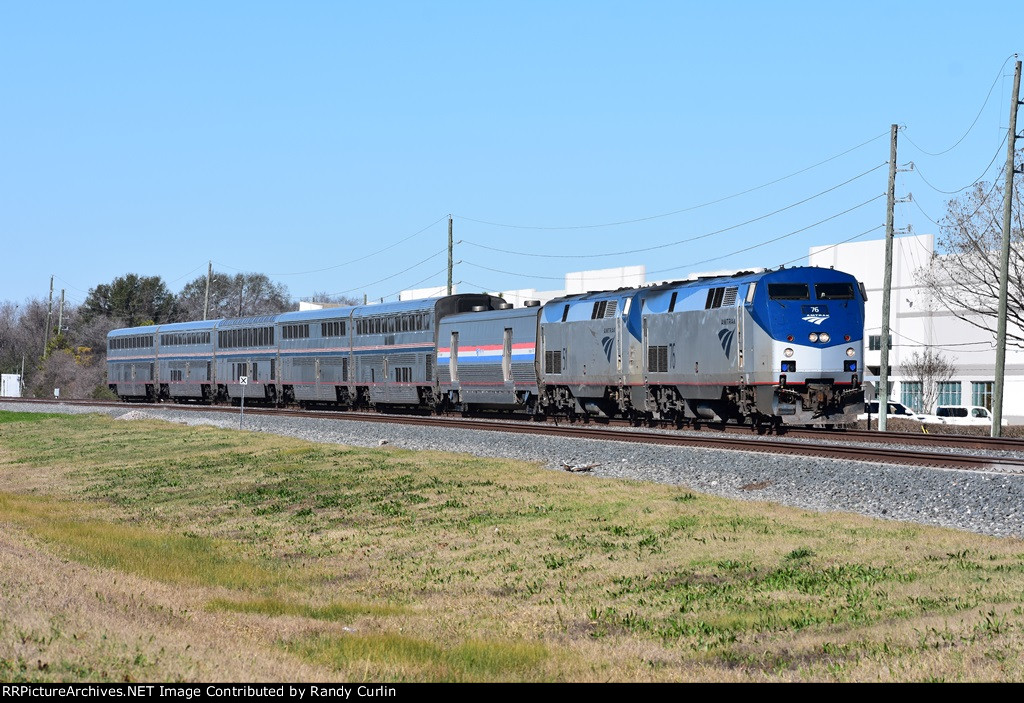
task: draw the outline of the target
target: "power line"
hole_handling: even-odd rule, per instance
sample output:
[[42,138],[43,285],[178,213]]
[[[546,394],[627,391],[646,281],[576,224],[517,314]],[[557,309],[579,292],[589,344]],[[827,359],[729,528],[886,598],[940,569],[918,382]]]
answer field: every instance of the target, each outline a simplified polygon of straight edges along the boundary
[[[647,274],[657,274],[704,264],[756,249],[782,240],[813,228],[863,207],[885,196],[884,194],[880,194],[857,205],[806,226],[787,233],[735,251],[715,257],[668,268],[651,271]],[[498,269],[481,265],[467,260],[462,260],[460,263],[496,273],[512,276],[519,278],[564,281],[564,277],[558,277],[529,274]],[[840,243],[846,243],[878,229],[884,225],[879,225]]]
[[1002,149],[1008,137],[1008,133],[1002,140],[993,157],[980,176],[969,184],[958,189],[950,191],[939,189],[928,181],[924,176],[919,167],[915,166],[915,171],[920,177],[923,182],[931,188],[936,191],[943,194],[952,195],[959,193],[968,188],[972,187],[981,181],[985,176],[994,163]]
[[[979,353],[991,350],[994,346],[991,342],[979,341],[974,342],[952,343],[941,345],[929,344],[923,343],[912,338],[895,330],[890,330],[893,334],[913,343],[913,345],[928,348],[932,348],[947,351],[954,351],[972,353]],[[965,350],[961,349],[954,349],[951,347],[975,346],[973,345],[988,344],[988,349]],[[910,346],[908,345],[899,345],[902,346]]]
[[[704,264],[723,259],[777,242],[805,231],[853,211],[884,197],[886,194],[880,194],[858,205],[807,226],[745,248],[740,249],[729,253],[703,260],[682,265],[648,272],[652,274],[661,273]],[[879,225],[857,236],[862,236],[883,226]]]
[[364,290],[372,286],[397,277],[417,267],[438,256],[447,252],[447,247],[446,247],[405,269],[389,276],[377,280],[373,282],[353,287],[349,289],[333,293],[327,294],[331,296],[343,295],[350,292],[360,290]]
[[[394,248],[410,240],[428,230],[447,218],[447,213],[425,227],[410,235],[388,246],[359,258],[349,260],[336,265],[323,268],[299,272],[277,273],[274,272],[265,274],[271,276],[293,276],[304,275],[323,272],[332,270],[363,261]],[[214,262],[217,266],[243,272],[247,269],[242,269],[218,262]]]
[[484,286],[465,280],[459,280],[458,283],[459,285],[466,284],[474,288],[478,289],[482,292],[494,291],[498,290],[495,287],[491,286],[490,287]]
[[995,87],[999,80],[1006,65],[1017,54],[1012,54],[1006,58],[998,71],[994,80],[987,94],[984,102],[978,113],[965,133],[951,146],[944,150],[937,152],[930,152],[917,145],[906,133],[906,128],[904,128],[904,136],[908,142],[924,154],[931,156],[939,156],[949,152],[961,143],[973,129],[977,123],[985,109]]
[[917,201],[918,200],[912,198],[911,203],[912,201],[925,218],[938,227],[942,228],[942,225],[931,217],[924,210]]
[[[998,181],[993,181],[987,193],[979,199],[978,207],[965,219],[969,220],[972,219],[986,204],[998,185]],[[920,205],[916,199],[911,199],[911,200],[922,214],[931,222],[940,228],[944,227],[943,223],[938,222],[928,215]]]
[[[382,297],[387,298],[398,295],[404,290],[408,290],[413,289],[429,280],[433,279],[447,271],[447,264],[444,268],[437,272],[433,273],[418,281],[405,286],[401,289],[393,292]],[[445,286],[438,286],[438,288],[442,288]]]
[[589,229],[632,224],[666,217],[703,208],[745,195],[778,183],[811,170],[859,149],[887,135],[888,131],[817,163],[763,184],[726,196],[714,200],[665,213],[637,218],[605,223],[567,226],[539,226],[510,224],[476,219],[460,215],[454,215],[460,219],[484,225],[517,229],[548,230],[562,230]]
[[202,264],[197,267],[177,278],[167,282],[168,286],[178,281],[207,266],[207,264]]
[[88,296],[90,291],[83,290],[71,284],[67,281],[54,273],[54,277],[58,280],[64,283],[67,287],[82,293]]
[[659,245],[631,250],[593,254],[576,254],[570,255],[548,254],[541,254],[533,252],[522,252],[502,249],[481,244],[467,240],[460,240],[461,243],[500,253],[536,258],[559,259],[586,259],[630,255],[663,249],[703,239],[730,231],[760,221],[808,202],[849,184],[887,165],[887,161],[845,181],[809,197],[760,216],[723,228],[692,237]]
[[526,274],[519,272],[512,272],[488,267],[465,260],[461,260],[459,263],[496,273],[513,276],[519,278],[532,279],[553,280],[564,281],[564,276],[556,277],[531,274]]

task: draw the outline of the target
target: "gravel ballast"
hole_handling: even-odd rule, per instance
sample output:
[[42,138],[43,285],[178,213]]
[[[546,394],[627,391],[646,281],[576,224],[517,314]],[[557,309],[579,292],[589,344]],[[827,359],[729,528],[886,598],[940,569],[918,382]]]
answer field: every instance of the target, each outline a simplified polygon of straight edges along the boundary
[[[952,470],[746,452],[660,446],[610,441],[572,439],[486,431],[430,428],[411,425],[347,420],[291,417],[245,414],[243,429],[278,434],[316,442],[371,447],[385,445],[412,450],[426,449],[541,462],[552,469],[563,470],[563,465],[596,465],[586,473],[574,474],[582,481],[591,477],[624,478],[685,486],[699,492],[746,500],[762,500],[818,511],[838,511],[965,530],[994,536],[1024,536],[1024,474]],[[184,424],[205,424],[237,430],[238,414],[184,410],[172,406],[114,407],[16,403],[0,403],[0,409],[18,412],[103,413],[119,419],[161,419]]]

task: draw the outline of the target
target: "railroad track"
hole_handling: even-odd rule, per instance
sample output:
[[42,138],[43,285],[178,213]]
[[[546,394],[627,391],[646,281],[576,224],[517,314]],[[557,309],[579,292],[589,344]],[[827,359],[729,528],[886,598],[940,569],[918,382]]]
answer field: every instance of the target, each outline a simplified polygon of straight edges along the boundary
[[[570,438],[763,453],[951,469],[1024,473],[1024,440],[958,435],[922,435],[890,432],[884,433],[855,430],[824,431],[803,429],[790,429],[781,437],[758,437],[749,428],[733,427],[726,432],[678,433],[638,430],[622,431],[605,425],[503,421],[475,418],[318,410],[281,409],[256,406],[245,409],[246,414],[429,426],[442,428],[529,434]],[[20,399],[5,399],[12,402],[216,412],[239,414],[237,406],[126,404],[121,402]],[[1021,452],[1018,457],[982,455],[965,451],[978,449]],[[956,450],[950,452],[905,449],[906,444]],[[838,444],[800,442],[793,439],[827,439]]]

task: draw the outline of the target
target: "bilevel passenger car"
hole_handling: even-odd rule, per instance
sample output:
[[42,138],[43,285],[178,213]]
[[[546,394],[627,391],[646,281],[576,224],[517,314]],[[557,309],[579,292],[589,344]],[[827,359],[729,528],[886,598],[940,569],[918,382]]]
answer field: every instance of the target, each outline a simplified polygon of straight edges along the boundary
[[[799,267],[568,296],[515,309],[500,298],[484,294],[288,313],[266,317],[119,330],[110,333],[110,386],[122,399],[233,400],[240,394],[239,376],[250,377],[246,395],[274,403],[319,403],[350,407],[412,407],[439,410],[507,410],[539,415],[614,417],[684,423],[736,421],[761,426],[776,424],[849,424],[863,405],[862,365],[865,291],[852,276],[829,269]],[[203,338],[187,337],[198,345],[174,350],[158,341],[172,330],[179,335],[213,331],[207,347]]]
[[170,324],[115,330],[108,335],[108,385],[122,400],[159,401],[239,402],[243,392],[247,400],[277,404],[336,404],[349,407],[434,405],[437,319],[474,309],[486,310],[504,304],[504,300],[485,294],[465,294],[425,300],[304,311],[245,318]]

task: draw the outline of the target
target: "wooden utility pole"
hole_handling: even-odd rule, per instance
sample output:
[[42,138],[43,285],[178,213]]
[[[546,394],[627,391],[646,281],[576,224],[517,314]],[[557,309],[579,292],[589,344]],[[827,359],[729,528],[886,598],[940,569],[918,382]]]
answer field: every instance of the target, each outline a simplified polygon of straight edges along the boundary
[[447,294],[452,295],[453,279],[453,220],[451,215],[449,215],[448,222],[448,257],[447,280]]
[[212,260],[208,262],[208,273],[206,283],[204,305],[204,310],[203,319],[204,321],[208,319],[209,295],[212,272]]
[[1013,186],[1017,112],[1020,104],[1019,93],[1021,74],[1021,62],[1017,60],[1009,115],[1008,148],[1005,179],[1001,254],[999,284],[1000,288],[999,301],[995,376],[993,402],[991,436],[1000,437],[1004,394],[1006,331],[1011,215],[1013,196]]
[[49,296],[48,311],[44,336],[43,358],[45,358],[48,344],[48,337],[51,325],[52,315],[53,289],[54,276],[51,274]]
[[894,123],[891,128],[889,176],[887,194],[885,266],[884,273],[882,308],[880,377],[879,381],[880,391],[877,395],[879,403],[878,430],[884,432],[887,428],[887,413],[889,382],[890,299],[891,295],[894,228],[895,182],[896,173],[897,143],[898,126]]
[[61,294],[59,310],[58,323],[56,334],[58,336],[62,333],[63,329],[62,318],[63,320],[63,314],[65,299],[65,289],[61,289]]

